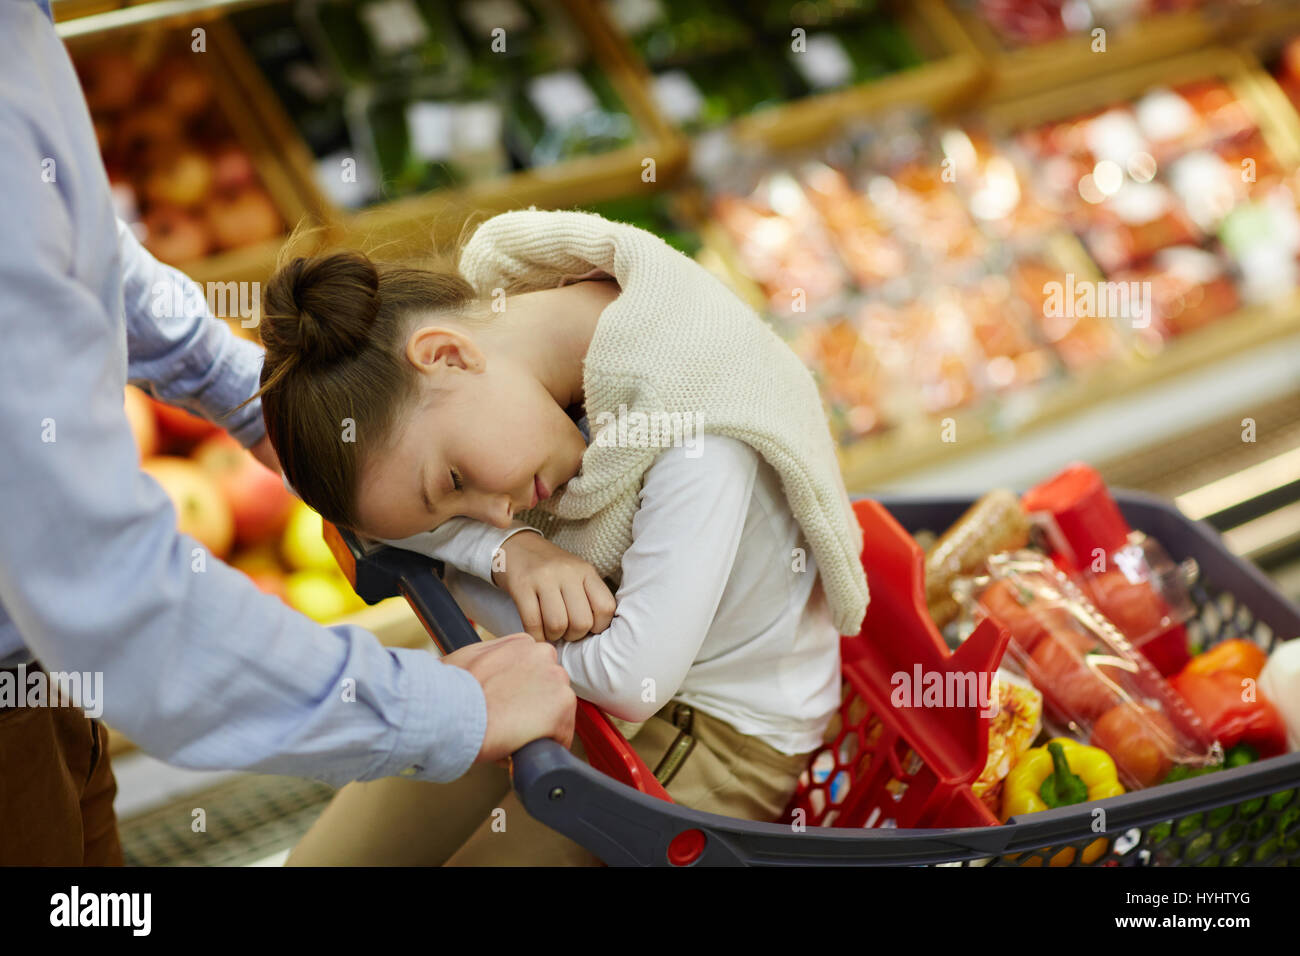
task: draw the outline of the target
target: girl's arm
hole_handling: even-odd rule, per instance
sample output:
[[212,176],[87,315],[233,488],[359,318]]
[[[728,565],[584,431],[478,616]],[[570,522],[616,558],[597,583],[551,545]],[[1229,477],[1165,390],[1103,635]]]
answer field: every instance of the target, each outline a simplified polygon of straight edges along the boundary
[[[677,693],[708,632],[735,562],[757,473],[758,455],[750,446],[733,439],[710,435],[700,443],[701,455],[691,459],[684,447],[666,449],[646,473],[633,526],[633,542],[622,558],[622,582],[616,596],[617,611],[609,628],[582,641],[558,645],[557,651],[576,693],[617,717],[637,723],[649,718]],[[519,616],[506,595],[477,580],[448,573],[447,584],[468,615],[496,635],[520,630]]]
[[729,579],[745,525],[759,464],[759,454],[742,441],[708,434],[699,441],[696,458],[684,446],[665,449],[646,474],[633,524],[633,541],[622,559],[622,581],[616,596],[617,613],[608,629],[583,641],[559,647],[559,661],[569,674],[574,691],[614,716],[636,723],[648,719],[676,694],[707,635]]
[[[510,630],[499,630],[485,623],[489,620],[500,622],[499,612],[485,611],[484,625],[498,635],[525,631],[536,640],[576,640],[607,628],[615,610],[615,599],[593,566],[547,541],[537,530],[516,520],[510,529],[501,529],[459,516],[428,532],[386,543],[435,558],[449,565],[444,579],[459,601],[456,589],[462,582],[497,586],[515,612]],[[507,542],[518,531],[535,532]],[[452,569],[461,571],[475,578],[453,576]],[[496,591],[489,587],[484,594]]]
[[498,551],[510,537],[522,531],[537,531],[524,523],[516,520],[510,528],[503,529],[464,517],[453,517],[431,531],[424,532],[402,539],[385,539],[383,543],[432,557],[489,583],[493,581],[494,562],[500,566]]

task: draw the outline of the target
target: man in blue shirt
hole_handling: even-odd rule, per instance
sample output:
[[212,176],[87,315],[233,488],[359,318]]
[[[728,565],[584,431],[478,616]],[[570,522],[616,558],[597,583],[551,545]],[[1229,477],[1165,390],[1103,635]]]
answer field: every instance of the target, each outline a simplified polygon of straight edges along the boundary
[[[206,312],[155,314],[157,283],[189,283],[178,271],[159,264],[116,219],[93,129],[74,70],[42,0],[0,0],[0,262],[0,671],[41,668],[103,674],[103,715],[149,753],[184,767],[241,769],[308,776],[337,784],[396,775],[437,782],[455,780],[475,762],[496,760],[539,736],[571,743],[575,699],[553,647],[521,635],[457,652],[441,660],[423,651],[383,648],[373,635],[355,627],[322,628],[254,587],[243,575],[218,561],[194,562],[195,541],[177,533],[174,512],[161,487],[142,473],[123,407],[123,387],[131,381],[164,399],[216,420],[257,390],[261,353]],[[6,706],[0,697],[0,865],[120,862],[111,805],[114,788],[100,725],[74,708]],[[256,401],[223,423],[236,438],[272,463]]]

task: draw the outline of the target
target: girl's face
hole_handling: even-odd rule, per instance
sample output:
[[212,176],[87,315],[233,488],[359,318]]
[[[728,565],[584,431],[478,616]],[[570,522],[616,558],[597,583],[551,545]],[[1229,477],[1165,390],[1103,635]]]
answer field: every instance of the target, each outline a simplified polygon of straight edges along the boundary
[[551,495],[578,472],[586,445],[579,429],[535,375],[507,353],[486,354],[468,335],[445,326],[417,329],[407,342],[406,357],[419,371],[417,396],[396,422],[386,448],[372,452],[362,464],[357,504],[361,533],[381,539],[399,539],[433,529],[452,517],[463,516],[505,529],[515,515]]

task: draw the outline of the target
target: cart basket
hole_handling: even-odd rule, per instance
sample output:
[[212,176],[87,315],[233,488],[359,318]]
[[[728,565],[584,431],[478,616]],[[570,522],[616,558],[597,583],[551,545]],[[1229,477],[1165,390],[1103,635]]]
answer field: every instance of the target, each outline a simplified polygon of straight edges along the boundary
[[[1012,818],[1000,826],[969,790],[987,757],[987,720],[976,709],[944,708],[943,714],[890,707],[882,695],[890,670],[914,665],[992,673],[1007,643],[1006,630],[986,620],[957,651],[948,654],[924,607],[921,551],[910,536],[922,528],[941,533],[975,502],[970,496],[856,498],[853,510],[864,527],[864,564],[872,597],[862,634],[842,637],[844,697],[825,744],[810,755],[810,765],[781,821],[766,823],[724,817],[674,804],[630,745],[595,706],[580,699],[575,727],[592,763],[582,762],[553,740],[535,740],[514,753],[510,762],[513,785],[528,813],[612,865],[1300,865],[1300,753],[1290,753],[1220,772],[1082,804]],[[1192,589],[1197,614],[1187,624],[1190,642],[1206,647],[1233,636],[1251,639],[1270,652],[1277,641],[1300,635],[1300,608],[1285,599],[1258,569],[1229,552],[1214,528],[1181,515],[1171,503],[1149,494],[1117,490],[1112,493],[1129,525],[1158,539],[1176,562],[1194,561],[1200,571]],[[326,525],[326,538],[359,595],[370,603],[398,594],[405,596],[444,654],[480,639],[441,581],[442,564],[416,553],[385,547],[363,548],[353,536]],[[1105,809],[1104,830],[1096,829],[1096,807]]]

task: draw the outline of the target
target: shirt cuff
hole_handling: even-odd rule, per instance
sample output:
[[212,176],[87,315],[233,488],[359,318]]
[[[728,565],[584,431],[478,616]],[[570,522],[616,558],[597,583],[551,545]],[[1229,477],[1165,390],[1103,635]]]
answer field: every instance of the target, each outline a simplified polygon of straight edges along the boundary
[[[219,379],[220,385],[215,394],[205,395],[205,404],[219,406],[211,410],[217,415],[223,414],[255,393],[260,386],[260,376],[264,353],[257,344],[232,336],[233,341],[229,344],[227,353],[223,358],[223,370]],[[219,422],[225,430],[245,448],[250,448],[266,435],[260,397]]]
[[471,573],[490,584],[494,584],[492,577],[495,555],[509,538],[522,531],[534,531],[540,535],[541,531],[519,521],[516,526],[506,529],[499,530],[499,536],[488,535],[485,545],[491,546],[481,548],[470,562],[471,566],[463,569]]
[[404,659],[410,679],[406,711],[393,749],[374,777],[394,776],[445,784],[460,777],[473,765],[481,750],[487,727],[486,698],[478,681],[468,670],[444,663],[427,651],[394,648],[389,651]]

